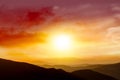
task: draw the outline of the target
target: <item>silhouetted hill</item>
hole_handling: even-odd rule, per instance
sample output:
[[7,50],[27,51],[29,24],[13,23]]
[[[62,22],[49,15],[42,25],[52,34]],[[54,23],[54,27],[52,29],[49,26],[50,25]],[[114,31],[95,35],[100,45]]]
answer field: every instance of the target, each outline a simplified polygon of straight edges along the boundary
[[[0,80],[101,80],[99,79],[104,80],[117,80],[113,78],[99,73],[89,70],[76,71],[72,73],[65,72],[65,71],[61,69],[57,69],[51,68],[50,69],[44,68],[34,65],[26,63],[18,62],[16,62],[8,60],[0,59]],[[78,76],[74,75],[79,73],[77,73],[77,72],[81,72],[79,74],[81,75]]]
[[47,69],[33,65],[25,63],[11,61],[2,59],[0,59],[0,80],[83,80],[83,79],[75,77],[73,75],[62,70],[58,70],[53,68],[49,69]]
[[100,65],[93,69],[94,70],[107,75],[114,77],[120,80],[120,63],[118,63],[116,64],[103,65]]
[[72,72],[72,74],[78,77],[84,78],[86,80],[118,80],[116,79],[115,79],[109,76],[102,74],[98,72],[93,71],[88,69],[84,70],[80,70]]

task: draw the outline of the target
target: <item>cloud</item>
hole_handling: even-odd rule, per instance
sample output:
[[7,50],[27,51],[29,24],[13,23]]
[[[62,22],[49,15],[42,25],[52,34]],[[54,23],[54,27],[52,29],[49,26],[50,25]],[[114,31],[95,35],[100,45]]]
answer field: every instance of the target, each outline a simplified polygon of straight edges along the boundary
[[[0,15],[1,19],[0,17],[0,44],[2,46],[13,46],[19,44],[24,45],[28,43],[31,44],[39,41],[40,42],[44,40],[42,38],[44,37],[42,31],[49,22],[50,24],[50,22],[49,18],[50,20],[54,15],[54,14],[52,10],[54,8],[50,7],[44,7],[39,10],[35,11],[27,9],[26,8],[24,12],[24,8],[23,10],[17,10],[17,11],[15,10],[11,11],[13,10],[2,11]],[[39,38],[38,36],[39,34]]]
[[[100,1],[96,2],[95,0],[87,1],[81,0],[70,0],[68,5],[68,1],[67,0],[63,1],[59,0],[58,1],[54,0],[52,1],[46,0],[42,0],[40,4],[38,6],[39,0],[32,1],[32,0],[27,1],[29,0],[22,1],[24,0],[19,1],[13,0],[10,1],[6,0],[1,0],[0,2],[1,6],[0,11],[1,9],[0,16],[0,39],[0,44],[5,46],[12,45],[13,43],[17,44],[21,44],[25,45],[26,43],[30,44],[35,42],[42,41],[40,37],[38,39],[37,35],[38,31],[40,33],[39,36],[43,36],[41,32],[46,29],[49,24],[55,23],[56,22],[52,20],[54,19],[55,21],[57,17],[58,21],[67,23],[68,21],[72,22],[73,21],[78,21],[84,24],[84,28],[83,33],[85,36],[83,34],[82,38],[84,40],[86,40],[91,41],[89,40],[95,41],[95,39],[99,41],[101,41],[104,36],[106,33],[106,29],[117,24],[116,21],[117,19],[113,16],[117,13],[115,11],[119,9],[117,8],[120,6],[117,5],[119,1],[118,2],[116,1],[114,2],[114,6],[118,6],[116,7],[111,7],[112,3],[112,0],[108,1]],[[51,7],[45,7],[46,5]],[[60,20],[60,18],[63,18],[63,20]],[[81,25],[79,25],[79,28],[81,28]],[[100,3],[105,3],[103,4],[98,4]],[[119,17],[119,15],[115,15],[118,17]],[[113,13],[112,11],[113,9]]]
[[114,43],[119,43],[120,41],[120,26],[115,26],[117,27],[112,27],[107,30],[107,38],[113,42]]

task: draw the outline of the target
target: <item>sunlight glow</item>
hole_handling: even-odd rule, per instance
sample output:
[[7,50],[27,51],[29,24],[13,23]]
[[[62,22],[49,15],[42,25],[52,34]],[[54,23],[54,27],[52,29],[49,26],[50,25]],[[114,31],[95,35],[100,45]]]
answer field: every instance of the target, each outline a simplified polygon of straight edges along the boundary
[[53,37],[53,41],[52,42],[54,46],[57,50],[64,50],[62,51],[70,49],[72,45],[72,41],[73,43],[71,36],[67,35],[62,34],[64,35],[58,35]]

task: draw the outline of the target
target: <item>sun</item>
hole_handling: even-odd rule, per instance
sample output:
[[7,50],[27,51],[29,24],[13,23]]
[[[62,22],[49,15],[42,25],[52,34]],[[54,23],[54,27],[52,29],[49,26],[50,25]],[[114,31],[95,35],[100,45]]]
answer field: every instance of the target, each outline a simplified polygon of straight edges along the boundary
[[72,43],[73,41],[71,36],[66,34],[59,34],[61,35],[57,35],[53,37],[52,38],[52,43],[55,49],[62,51],[68,50],[71,49],[72,45]]
[[70,36],[66,35],[58,35],[60,36],[56,36],[54,39],[54,47],[55,45],[57,49],[58,48],[60,50],[65,50],[70,48],[71,40]]

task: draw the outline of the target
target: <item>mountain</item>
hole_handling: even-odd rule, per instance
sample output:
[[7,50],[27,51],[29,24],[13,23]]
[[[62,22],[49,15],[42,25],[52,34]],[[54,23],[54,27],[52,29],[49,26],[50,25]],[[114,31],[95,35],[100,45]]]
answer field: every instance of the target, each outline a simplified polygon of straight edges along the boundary
[[106,75],[102,74],[98,72],[93,71],[88,69],[84,70],[80,70],[72,72],[72,74],[78,77],[84,78],[86,80],[117,80],[113,78]]
[[[92,80],[90,79],[95,80],[99,80],[99,77],[102,80],[117,80],[109,76],[101,74],[102,73],[95,72],[91,70],[81,70],[70,73],[63,71],[65,70],[59,69],[49,68],[45,68],[30,64],[21,62],[17,62],[8,60],[0,59],[0,80]],[[81,74],[76,76],[76,74],[78,74],[78,72]],[[92,77],[97,77],[95,78]]]
[[48,69],[44,68],[34,65],[26,63],[18,62],[16,62],[8,60],[0,59],[0,80],[85,80],[80,78],[75,77],[71,74],[59,69],[53,69],[55,68]]
[[119,80],[120,80],[120,63],[116,63],[116,64],[102,65],[100,65],[94,68],[93,70],[107,75],[114,77]]

